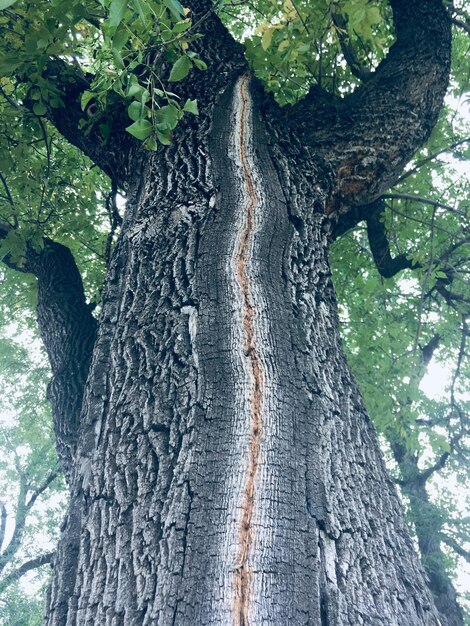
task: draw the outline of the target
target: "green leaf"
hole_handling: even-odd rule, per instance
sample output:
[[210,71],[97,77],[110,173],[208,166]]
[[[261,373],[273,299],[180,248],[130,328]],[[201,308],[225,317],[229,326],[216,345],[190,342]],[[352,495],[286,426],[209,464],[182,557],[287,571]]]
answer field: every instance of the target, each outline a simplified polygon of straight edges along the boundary
[[156,132],[157,137],[160,142],[164,145],[170,145],[171,141],[172,131],[170,130],[165,131],[161,131],[157,129]]
[[123,60],[118,50],[114,48],[112,50],[113,59],[117,67],[121,69],[125,69],[125,65]]
[[0,10],[3,10],[13,5],[17,0],[0,0]]
[[264,32],[262,37],[261,44],[262,47],[265,51],[270,47],[273,35],[274,30],[270,28],[267,28]]
[[179,22],[173,27],[172,31],[174,35],[180,34],[181,33],[187,30],[191,27],[191,21],[192,20],[188,19],[183,20],[185,21]]
[[186,55],[179,58],[174,64],[170,73],[169,80],[171,82],[176,82],[184,79],[188,74],[191,68],[192,64],[190,59]]
[[175,106],[167,105],[162,107],[157,111],[155,115],[157,122],[157,126],[159,130],[170,129],[174,129],[176,126],[180,117],[180,111]]
[[181,19],[180,18],[185,16],[184,8],[178,0],[164,0],[164,4],[177,19]]
[[121,25],[118,28],[113,38],[113,49],[120,51],[124,47],[128,40],[129,34],[127,29]]
[[195,57],[193,61],[196,67],[201,70],[207,70],[207,65],[203,60]]
[[84,110],[86,109],[87,105],[90,101],[90,100],[94,99],[96,94],[90,91],[86,91],[82,94],[81,99],[81,109]]
[[183,111],[193,113],[194,115],[198,115],[199,113],[197,100],[194,100],[188,99],[185,104],[183,108]]
[[132,84],[128,87],[127,92],[127,96],[129,97],[133,97],[141,101],[143,96],[146,94],[148,95],[148,91],[145,88],[138,84]]
[[145,23],[146,19],[146,16],[148,12],[148,8],[145,2],[142,2],[142,0],[133,0],[132,4],[133,4],[134,8],[138,13],[141,20]]
[[153,136],[151,136],[146,139],[143,144],[143,147],[148,150],[155,151],[159,148],[157,142]]
[[121,22],[124,16],[127,6],[127,0],[112,0],[109,11],[109,26],[112,28],[116,28]]
[[11,56],[5,56],[0,64],[0,75],[6,76],[14,72],[21,64],[15,57]]
[[45,104],[41,101],[39,101],[34,103],[33,107],[33,111],[36,115],[41,116],[45,115],[47,112],[47,108]]
[[142,118],[143,118],[143,107],[141,103],[136,101],[133,101],[129,106],[127,110],[128,110],[128,114],[130,118],[134,121],[136,121]]
[[152,134],[153,130],[152,124],[147,120],[143,119],[139,119],[133,123],[133,124],[126,128],[126,131],[138,139],[143,141]]

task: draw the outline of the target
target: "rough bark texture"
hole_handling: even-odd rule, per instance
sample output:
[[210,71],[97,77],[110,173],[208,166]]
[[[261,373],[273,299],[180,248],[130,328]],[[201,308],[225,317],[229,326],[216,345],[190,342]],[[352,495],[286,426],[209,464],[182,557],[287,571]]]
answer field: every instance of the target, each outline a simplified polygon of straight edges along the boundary
[[[406,66],[419,74],[414,83],[407,73],[394,74],[405,54],[399,44],[387,69],[373,77],[356,98],[348,118],[341,113],[327,144],[323,113],[310,109],[314,130],[300,134],[302,107],[288,118],[261,91],[248,73],[241,52],[214,18],[206,22],[205,53],[210,71],[186,82],[187,93],[200,100],[201,117],[178,126],[172,145],[151,156],[130,155],[129,205],[107,280],[100,326],[83,403],[71,503],[57,557],[46,617],[48,626],[247,625],[374,626],[436,626],[440,623],[403,520],[397,494],[387,475],[373,429],[345,361],[339,336],[336,304],[327,255],[335,213],[348,203],[367,203],[398,174],[403,162],[427,135],[446,86],[446,69],[435,68],[446,56],[448,33],[439,2],[429,1],[435,49],[413,57],[436,71],[426,83],[423,67]],[[409,94],[433,94],[419,121],[410,110]],[[373,157],[373,164],[352,192],[357,170],[345,168]],[[394,1],[399,32],[406,9],[406,3]],[[378,129],[383,122],[391,132],[389,142],[383,142]],[[390,100],[401,106],[385,109],[378,123],[376,111]],[[395,76],[389,98],[384,90],[391,73]],[[409,54],[416,49],[407,37],[403,38]],[[362,158],[355,144],[361,140],[365,147]],[[400,154],[388,163],[398,145]],[[391,133],[398,119],[403,125]]]
[[[403,521],[397,496],[386,474],[375,437],[345,363],[338,334],[335,301],[327,260],[328,224],[323,212],[331,187],[331,175],[314,162],[298,164],[298,172],[281,181],[287,170],[279,155],[274,159],[260,118],[253,111],[246,76],[225,92],[213,114],[212,133],[196,147],[190,136],[150,162],[134,210],[130,212],[111,273],[85,406],[74,499],[80,532],[73,592],[63,597],[63,580],[57,576],[50,605],[49,624],[346,624],[438,624]],[[312,190],[316,187],[315,207],[312,212]]]
[[[29,244],[27,248],[24,263],[20,267],[9,258],[3,260],[13,269],[34,274],[37,278],[38,293],[37,318],[40,334],[47,353],[52,372],[52,378],[48,387],[48,397],[51,403],[59,462],[68,481],[73,468],[73,461],[77,440],[78,427],[84,389],[89,369],[96,334],[97,322],[93,316],[91,307],[86,302],[82,280],[72,254],[68,248],[45,237],[42,250],[35,249]],[[0,224],[0,238],[5,238],[11,227]]]

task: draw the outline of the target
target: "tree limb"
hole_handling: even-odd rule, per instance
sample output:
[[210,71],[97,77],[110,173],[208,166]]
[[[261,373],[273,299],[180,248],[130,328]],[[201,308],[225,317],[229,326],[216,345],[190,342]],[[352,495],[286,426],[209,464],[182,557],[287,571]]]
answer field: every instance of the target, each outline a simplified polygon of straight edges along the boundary
[[4,579],[0,581],[0,594],[2,594],[8,586],[20,579],[23,575],[29,571],[36,569],[44,565],[52,562],[55,554],[54,552],[49,552],[28,561],[27,561],[7,575]]
[[58,471],[54,471],[49,473],[44,482],[38,487],[34,490],[29,499],[25,504],[27,511],[31,510],[32,507],[37,499],[59,475]]
[[445,560],[440,543],[442,532],[443,520],[435,505],[430,501],[426,486],[418,467],[418,458],[416,454],[407,449],[405,445],[391,441],[391,449],[403,477],[401,484],[403,491],[409,499],[410,510],[417,537],[422,563],[427,574],[429,587],[433,594],[437,608],[446,620],[444,623],[463,624],[462,614],[457,599],[455,589],[447,574]]
[[439,471],[444,468],[450,455],[447,451],[442,454],[437,462],[433,465],[420,473],[418,479],[420,482],[425,483],[435,472]]
[[[49,120],[66,139],[81,150],[113,180],[121,184],[128,178],[128,155],[134,143],[129,133],[125,132],[125,128],[128,123],[128,117],[123,103],[117,102],[106,111],[106,123],[109,128],[108,139],[104,139],[100,132],[98,119],[93,120],[92,128],[86,131],[80,127],[80,120],[86,118],[86,112],[82,111],[81,102],[81,97],[84,91],[90,88],[91,76],[87,78],[73,66],[58,58],[52,58],[43,72],[43,79],[53,83],[62,101],[62,106],[55,108],[48,106],[46,116]],[[35,101],[25,99],[25,106],[31,111]]]
[[441,0],[390,0],[395,23],[396,41],[371,77],[351,94],[325,111],[323,123],[317,123],[319,113],[311,99],[306,99],[294,107],[290,132],[294,133],[332,168],[337,191],[326,211],[333,217],[351,211],[354,206],[371,204],[396,182],[406,164],[415,152],[428,138],[438,118],[447,86],[450,68],[451,36],[450,20]]
[[0,551],[2,548],[4,543],[5,537],[6,526],[7,516],[7,512],[6,507],[3,501],[0,501]]
[[463,557],[466,561],[470,563],[470,552],[461,547],[454,539],[445,533],[441,533],[440,537],[442,541],[458,554],[459,556]]
[[350,42],[347,29],[347,23],[341,14],[334,12],[333,3],[330,6],[330,14],[332,22],[335,28],[343,55],[353,75],[362,81],[366,81],[370,79],[372,75],[372,71],[362,64],[357,56],[353,47]]
[[[92,314],[92,307],[86,303],[82,280],[73,256],[68,248],[44,237],[44,249],[37,251],[28,243],[24,265],[20,266],[8,256],[3,261],[13,269],[34,274],[38,280],[38,294],[37,317],[40,334],[47,352],[52,371],[52,379],[48,387],[48,397],[51,402],[60,463],[66,477],[70,474],[76,442],[82,399],[96,334],[97,323]],[[0,239],[5,238],[12,228],[0,224]]]
[[13,532],[10,541],[0,556],[0,574],[11,560],[18,550],[19,548],[25,525],[27,514],[27,510],[25,505],[27,493],[27,482],[25,474],[20,474],[20,486],[16,506],[15,523]]
[[418,161],[416,165],[402,174],[396,183],[402,182],[410,176],[414,174],[422,167],[426,164],[432,161],[440,155],[451,151],[457,147],[464,144],[470,142],[470,137],[466,137],[466,138],[455,142],[451,144],[445,148],[438,151]]
[[466,217],[465,213],[446,204],[434,200],[411,194],[401,193],[387,193],[382,196],[383,199],[400,199],[410,201],[418,202],[432,206],[444,209],[448,211],[456,214],[462,217]]
[[417,267],[404,253],[392,258],[389,243],[386,233],[385,225],[382,220],[383,214],[385,207],[383,200],[378,200],[368,210],[366,220],[369,243],[376,267],[381,275],[386,278],[392,277],[404,269]]
[[470,34],[470,23],[467,22],[454,17],[452,17],[451,20],[452,23],[466,32]]

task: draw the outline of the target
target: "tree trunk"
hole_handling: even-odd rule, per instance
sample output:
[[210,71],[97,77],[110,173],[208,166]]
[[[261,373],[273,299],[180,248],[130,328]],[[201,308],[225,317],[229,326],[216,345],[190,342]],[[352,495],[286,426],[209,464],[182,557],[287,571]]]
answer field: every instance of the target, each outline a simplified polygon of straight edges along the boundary
[[327,256],[331,228],[326,214],[335,183],[329,167],[292,139],[287,163],[286,146],[279,143],[274,124],[265,120],[265,103],[248,74],[237,75],[220,94],[220,84],[214,86],[196,126],[181,125],[171,146],[146,159],[133,182],[126,218],[109,273],[101,320],[83,405],[71,503],[55,567],[46,616],[48,626],[240,625],[381,626],[437,626],[439,622],[404,522],[398,497],[385,469],[374,431],[348,368],[339,337],[335,296]]
[[414,525],[422,563],[428,579],[428,585],[433,595],[435,605],[439,612],[441,621],[444,626],[463,626],[464,622],[462,611],[458,603],[456,591],[446,571],[445,555],[441,549],[442,531],[445,521],[437,507],[429,499],[426,487],[426,472],[420,471],[417,456],[408,450],[403,445],[395,443],[391,446],[394,457],[399,466],[402,478],[402,491],[408,497],[411,516]]

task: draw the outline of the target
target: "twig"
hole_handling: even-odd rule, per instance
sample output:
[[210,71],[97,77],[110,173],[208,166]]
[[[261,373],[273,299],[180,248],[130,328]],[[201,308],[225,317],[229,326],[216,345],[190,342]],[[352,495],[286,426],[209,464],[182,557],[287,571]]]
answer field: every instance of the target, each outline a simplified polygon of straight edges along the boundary
[[465,218],[467,214],[446,204],[434,200],[411,194],[401,193],[392,193],[390,194],[384,194],[381,198],[388,199],[400,199],[405,200],[414,201],[430,205],[437,208],[442,208],[458,215]]
[[458,141],[445,148],[438,151],[423,159],[419,161],[414,167],[407,171],[398,179],[397,184],[404,181],[407,178],[415,173],[423,166],[427,163],[433,160],[442,154],[448,152],[461,145],[465,143],[470,141],[470,137]]

